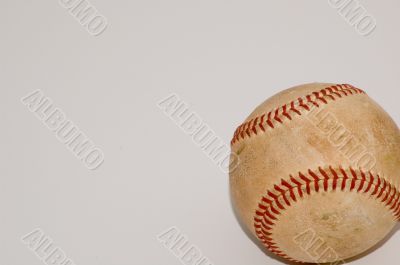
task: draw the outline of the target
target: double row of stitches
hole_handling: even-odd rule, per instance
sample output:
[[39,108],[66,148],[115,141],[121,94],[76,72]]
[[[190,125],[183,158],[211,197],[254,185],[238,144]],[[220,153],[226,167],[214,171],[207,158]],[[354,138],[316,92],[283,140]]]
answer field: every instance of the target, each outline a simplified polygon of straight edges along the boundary
[[278,123],[282,124],[286,120],[292,120],[293,116],[296,115],[301,116],[303,113],[311,111],[315,107],[320,107],[320,106],[344,97],[357,94],[364,94],[366,93],[362,90],[347,84],[338,85],[334,85],[312,93],[275,109],[260,116],[254,118],[249,121],[244,123],[236,129],[231,144],[235,143],[242,139],[256,135],[261,132],[264,132],[269,129],[274,129]]
[[296,176],[290,176],[288,180],[282,179],[280,184],[267,191],[266,195],[262,199],[258,206],[254,219],[254,226],[257,236],[270,251],[286,259],[296,261],[280,250],[280,249],[274,241],[272,230],[276,222],[283,211],[302,198],[317,192],[342,191],[364,193],[380,201],[392,211],[396,219],[400,221],[400,194],[397,188],[385,179],[376,174],[359,170],[355,170],[351,168],[347,169],[340,168],[336,169],[332,167],[324,169],[321,167],[314,171],[310,169],[306,174],[300,173]]

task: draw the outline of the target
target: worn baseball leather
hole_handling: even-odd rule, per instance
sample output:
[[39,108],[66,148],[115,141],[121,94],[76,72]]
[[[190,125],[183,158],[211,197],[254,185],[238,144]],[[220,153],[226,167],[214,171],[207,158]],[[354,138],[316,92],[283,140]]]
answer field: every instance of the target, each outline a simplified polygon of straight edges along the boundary
[[[400,177],[400,133],[398,127],[386,112],[366,94],[352,86],[321,83],[312,83],[291,88],[281,92],[267,100],[255,109],[235,133],[232,142],[232,153],[239,158],[240,163],[230,171],[230,185],[232,201],[241,222],[271,251],[280,256],[293,261],[315,263],[332,262],[353,257],[362,253],[373,247],[389,233],[399,219],[400,205],[399,183]],[[321,246],[317,248],[318,241]]]

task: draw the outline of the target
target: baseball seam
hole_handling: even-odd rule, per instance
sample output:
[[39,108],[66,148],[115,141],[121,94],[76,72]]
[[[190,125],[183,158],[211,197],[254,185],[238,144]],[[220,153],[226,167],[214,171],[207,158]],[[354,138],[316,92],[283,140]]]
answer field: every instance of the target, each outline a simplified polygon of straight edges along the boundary
[[287,120],[292,120],[295,115],[301,116],[303,113],[310,112],[313,107],[319,107],[323,104],[329,104],[329,101],[335,101],[338,99],[357,94],[366,94],[364,91],[349,84],[338,84],[320,90],[299,98],[288,103],[269,112],[256,117],[244,123],[237,128],[232,139],[231,144],[232,145],[240,141],[258,134],[275,128],[277,124],[283,124]]
[[381,201],[393,214],[396,220],[400,220],[400,193],[396,187],[378,174],[374,174],[370,171],[364,172],[361,170],[355,170],[351,167],[345,170],[340,166],[338,170],[331,166],[325,169],[319,167],[317,171],[309,169],[307,174],[299,172],[298,176],[293,177],[291,174],[288,180],[282,179],[280,185],[274,185],[273,189],[267,191],[265,196],[263,196],[255,213],[254,222],[254,226],[257,237],[263,242],[267,249],[279,256],[288,260],[301,263],[302,262],[292,258],[282,251],[273,239],[273,228],[283,211],[302,198],[313,193],[334,191],[342,191],[362,193]]

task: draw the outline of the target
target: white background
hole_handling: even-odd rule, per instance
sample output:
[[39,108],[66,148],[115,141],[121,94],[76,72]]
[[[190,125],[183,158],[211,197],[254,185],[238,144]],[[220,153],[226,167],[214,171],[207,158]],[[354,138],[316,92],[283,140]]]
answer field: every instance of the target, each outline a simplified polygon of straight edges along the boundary
[[[172,226],[178,227],[215,265],[283,264],[266,255],[243,233],[234,216],[229,201],[228,178],[157,106],[157,102],[172,93],[178,94],[228,144],[234,130],[257,105],[280,90],[299,84],[317,81],[352,84],[365,90],[400,123],[398,91],[400,76],[399,1],[360,1],[377,20],[377,29],[368,37],[361,36],[325,0],[300,1],[174,0],[122,1],[91,0],[92,4],[108,19],[109,25],[101,36],[93,37],[56,1],[28,1],[0,0],[0,111],[1,115],[0,152],[0,265],[43,264],[19,238],[39,227],[78,265],[181,264],[179,259],[157,241],[157,235]],[[98,170],[90,171],[20,102],[20,98],[39,88],[105,152],[105,162]],[[352,264],[398,264],[400,237],[398,232],[381,248]]]

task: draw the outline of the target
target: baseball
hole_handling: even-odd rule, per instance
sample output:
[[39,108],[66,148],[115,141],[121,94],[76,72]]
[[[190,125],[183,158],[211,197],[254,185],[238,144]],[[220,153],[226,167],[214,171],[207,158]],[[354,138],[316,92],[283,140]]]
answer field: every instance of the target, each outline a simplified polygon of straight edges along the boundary
[[338,262],[360,255],[373,248],[389,234],[400,219],[400,195],[399,191],[400,165],[400,136],[399,129],[387,113],[362,90],[351,85],[343,85],[320,83],[312,83],[291,88],[277,94],[259,105],[235,132],[231,144],[232,153],[239,161],[230,172],[230,185],[232,201],[239,220],[269,251],[289,261],[309,263],[319,263]]

